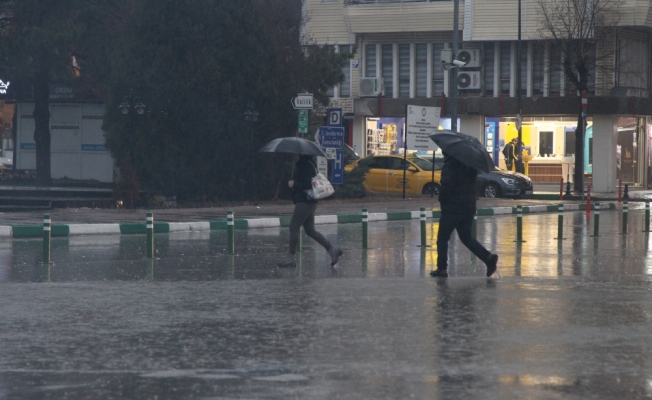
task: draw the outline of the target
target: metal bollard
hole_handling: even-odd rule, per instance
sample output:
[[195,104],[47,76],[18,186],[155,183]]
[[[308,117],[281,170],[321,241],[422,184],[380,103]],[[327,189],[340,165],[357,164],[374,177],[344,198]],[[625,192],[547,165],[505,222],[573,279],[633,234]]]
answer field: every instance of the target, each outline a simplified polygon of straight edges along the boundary
[[50,262],[51,235],[51,219],[49,214],[45,214],[43,221],[43,264],[49,264]]
[[618,203],[622,202],[622,179],[618,179]]
[[420,221],[421,241],[421,247],[426,247],[426,218],[425,207],[421,207],[420,210]]
[[564,209],[564,205],[559,203],[558,208],[558,235],[556,239],[559,240],[563,240],[563,227]]
[[368,212],[366,208],[362,209],[362,248],[367,250],[368,246]]
[[630,199],[628,193],[628,184],[625,184],[623,195],[623,200],[628,200]]
[[650,232],[650,201],[648,200],[646,200],[645,205],[645,228],[644,232]]
[[149,259],[154,259],[154,228],[153,213],[148,212],[146,216],[146,229],[147,239],[146,237],[147,257]]
[[600,203],[596,201],[594,208],[595,208],[594,215],[594,235],[595,237],[599,236],[599,230],[600,210]]
[[571,191],[571,183],[569,179],[567,179],[566,188],[566,192],[565,194],[566,198],[570,198],[572,196]]
[[230,256],[235,254],[234,231],[234,213],[230,209],[227,213],[227,252]]
[[522,207],[521,205],[517,205],[517,237],[516,242],[525,242],[523,241],[522,230]]
[[625,235],[627,234],[628,213],[628,202],[624,200],[622,208],[622,234]]

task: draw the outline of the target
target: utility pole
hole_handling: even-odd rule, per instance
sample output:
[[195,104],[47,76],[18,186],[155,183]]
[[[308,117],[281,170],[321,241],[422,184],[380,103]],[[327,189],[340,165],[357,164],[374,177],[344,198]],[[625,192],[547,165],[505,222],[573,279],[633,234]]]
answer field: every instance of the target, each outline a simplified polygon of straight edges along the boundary
[[[458,132],[457,119],[457,107],[458,87],[457,89],[458,68],[453,67],[451,70],[451,82],[450,86],[451,96],[451,131]],[[454,0],[453,26],[452,59],[455,60],[458,52],[458,40],[459,22],[458,24],[459,16],[459,0]]]

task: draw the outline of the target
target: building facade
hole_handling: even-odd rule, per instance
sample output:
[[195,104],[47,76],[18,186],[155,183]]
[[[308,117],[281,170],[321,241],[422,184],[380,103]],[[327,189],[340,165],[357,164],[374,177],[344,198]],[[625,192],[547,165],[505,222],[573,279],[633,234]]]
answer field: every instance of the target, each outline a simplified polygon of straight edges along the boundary
[[[458,20],[460,49],[454,57],[468,63],[458,70],[457,83],[450,82],[451,72],[441,67],[452,47],[454,4],[452,0],[304,0],[306,43],[333,45],[339,52],[355,51],[351,64],[344,69],[345,82],[333,89],[330,107],[342,107],[347,120],[347,142],[362,155],[402,152],[405,108],[407,104],[440,107],[442,111],[442,125],[450,128],[451,88],[454,83],[458,90],[457,110],[459,130],[479,138],[493,155],[496,165],[505,167],[500,150],[516,134],[515,117],[518,112],[517,71],[520,67],[523,124],[522,133],[523,141],[531,157],[527,171],[533,181],[555,183],[573,178],[576,127],[580,106],[580,96],[561,71],[562,59],[542,37],[538,0],[521,0],[521,59],[518,61],[518,2],[514,0],[460,0]],[[601,56],[599,66],[590,71],[584,165],[587,180],[596,192],[615,192],[620,181],[631,186],[651,187],[650,155],[652,128],[652,67],[652,1],[625,0],[618,7],[620,17],[612,35],[594,50]]]

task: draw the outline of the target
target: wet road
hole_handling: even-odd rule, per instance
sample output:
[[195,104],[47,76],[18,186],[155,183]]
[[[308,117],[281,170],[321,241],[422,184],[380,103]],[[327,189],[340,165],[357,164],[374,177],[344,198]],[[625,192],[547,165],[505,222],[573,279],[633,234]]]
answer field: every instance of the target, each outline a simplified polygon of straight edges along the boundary
[[[330,269],[325,251],[306,238],[297,269],[278,269],[273,265],[284,253],[288,235],[286,228],[254,229],[236,232],[236,256],[227,256],[225,231],[156,235],[157,261],[145,260],[144,236],[73,237],[53,239],[52,266],[39,265],[41,246],[39,239],[0,242],[0,399],[97,399],[338,398],[519,399],[652,398],[652,259],[641,210],[629,213],[628,235],[621,235],[622,214],[616,211],[602,211],[600,237],[592,237],[593,227],[582,212],[565,213],[564,240],[557,240],[557,214],[525,215],[523,227],[524,243],[516,243],[515,217],[478,218],[478,239],[500,255],[501,280],[485,279],[483,266],[454,238],[451,243],[450,279],[434,279],[428,276],[436,261],[435,247],[420,248],[420,221],[370,222],[369,250],[362,250],[359,224],[322,225],[317,228],[347,251],[336,269]],[[427,222],[428,243],[436,233],[437,223]]]

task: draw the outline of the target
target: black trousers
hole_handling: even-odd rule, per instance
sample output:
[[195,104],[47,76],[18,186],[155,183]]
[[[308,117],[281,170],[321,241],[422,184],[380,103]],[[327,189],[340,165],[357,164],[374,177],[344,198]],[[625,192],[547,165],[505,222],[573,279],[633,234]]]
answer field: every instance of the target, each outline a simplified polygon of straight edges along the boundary
[[331,243],[320,233],[316,231],[314,223],[315,219],[315,213],[318,203],[314,202],[299,202],[296,203],[289,227],[290,232],[289,249],[289,254],[294,255],[299,241],[300,227],[303,226],[305,233],[316,241],[327,250],[331,247]]
[[438,269],[448,269],[448,242],[454,230],[457,230],[461,242],[475,255],[481,260],[486,263],[491,253],[475,239],[472,236],[472,227],[474,219],[474,214],[454,214],[442,212],[439,222],[439,226],[437,238],[437,251],[438,255],[437,264]]

